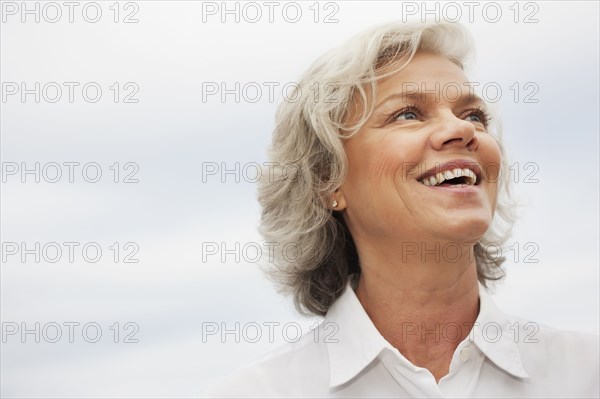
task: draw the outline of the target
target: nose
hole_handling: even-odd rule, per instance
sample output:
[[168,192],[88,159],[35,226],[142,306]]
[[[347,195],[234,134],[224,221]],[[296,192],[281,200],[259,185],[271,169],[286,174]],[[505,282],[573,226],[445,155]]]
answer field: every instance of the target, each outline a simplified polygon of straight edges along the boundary
[[437,150],[442,150],[450,148],[458,149],[465,148],[470,151],[475,151],[478,146],[478,140],[475,134],[476,130],[474,124],[466,120],[458,118],[451,111],[447,111],[440,119],[438,126],[430,137],[430,142],[432,147]]

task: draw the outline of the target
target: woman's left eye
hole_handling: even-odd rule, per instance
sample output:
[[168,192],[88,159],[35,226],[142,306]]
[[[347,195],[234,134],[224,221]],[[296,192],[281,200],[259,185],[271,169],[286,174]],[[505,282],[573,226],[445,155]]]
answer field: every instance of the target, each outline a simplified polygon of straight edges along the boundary
[[[466,119],[471,121],[480,123],[485,127],[487,127],[491,118],[490,117],[487,112],[480,108],[472,110],[467,116]],[[472,117],[475,119],[468,119]]]
[[482,122],[481,118],[477,115],[475,114],[471,114],[467,116],[467,118],[472,117],[476,118],[471,120],[474,120],[472,121],[478,122]]

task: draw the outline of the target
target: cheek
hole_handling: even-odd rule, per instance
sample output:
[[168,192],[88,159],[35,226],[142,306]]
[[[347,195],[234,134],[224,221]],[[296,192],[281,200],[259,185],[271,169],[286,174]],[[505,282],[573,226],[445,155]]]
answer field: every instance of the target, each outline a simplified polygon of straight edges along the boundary
[[406,146],[398,142],[398,139],[390,135],[375,137],[375,134],[369,136],[365,134],[361,137],[357,136],[346,143],[346,153],[349,167],[348,174],[348,181],[353,184],[360,184],[361,188],[366,185],[375,186],[380,184],[387,180],[386,177],[394,176],[397,172],[402,167],[403,161],[407,155],[405,152]]
[[372,157],[371,150],[365,141],[358,135],[344,143],[344,147],[348,163],[348,173],[345,184],[347,189],[362,186],[364,181],[369,179],[369,171],[372,167],[371,162]]
[[498,144],[490,135],[485,135],[480,140],[480,144],[479,148],[481,165],[485,176],[490,182],[497,182],[501,174],[501,170],[502,155]]
[[380,142],[376,152],[372,154],[373,158],[373,176],[382,179],[388,178],[398,183],[407,182],[416,166],[420,164],[422,160],[425,146],[420,139],[416,135],[410,136],[390,133]]
[[491,198],[494,209],[496,208],[497,196],[500,182],[501,174],[507,171],[501,171],[502,155],[498,143],[490,136],[485,136],[485,138],[481,140],[480,151],[482,156],[481,161],[485,177],[488,181]]

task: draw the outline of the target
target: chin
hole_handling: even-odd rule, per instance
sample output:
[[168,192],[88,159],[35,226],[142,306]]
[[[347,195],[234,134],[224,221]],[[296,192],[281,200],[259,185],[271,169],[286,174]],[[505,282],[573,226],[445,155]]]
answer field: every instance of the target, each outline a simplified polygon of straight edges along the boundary
[[480,240],[490,227],[492,222],[492,217],[487,214],[475,214],[471,213],[470,215],[462,215],[459,217],[447,218],[444,220],[440,220],[436,227],[437,231],[441,229],[440,233],[450,241],[465,242],[476,242]]

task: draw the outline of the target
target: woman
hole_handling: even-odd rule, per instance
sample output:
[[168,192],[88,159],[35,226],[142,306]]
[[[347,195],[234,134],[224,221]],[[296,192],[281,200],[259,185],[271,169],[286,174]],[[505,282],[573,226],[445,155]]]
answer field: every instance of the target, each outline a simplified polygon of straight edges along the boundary
[[284,102],[279,108],[270,159],[279,166],[260,186],[263,234],[268,242],[294,243],[299,251],[293,258],[280,252],[271,275],[292,293],[299,311],[326,316],[318,334],[310,333],[258,363],[230,376],[211,396],[348,397],[567,397],[598,397],[598,337],[586,334],[560,331],[500,312],[486,291],[487,284],[502,277],[502,257],[497,248],[507,240],[512,222],[508,182],[503,173],[509,169],[498,130],[484,101],[477,97],[463,69],[472,49],[472,38],[459,24],[412,25],[394,23],[372,29],[318,60],[303,77],[292,97],[301,100]]

